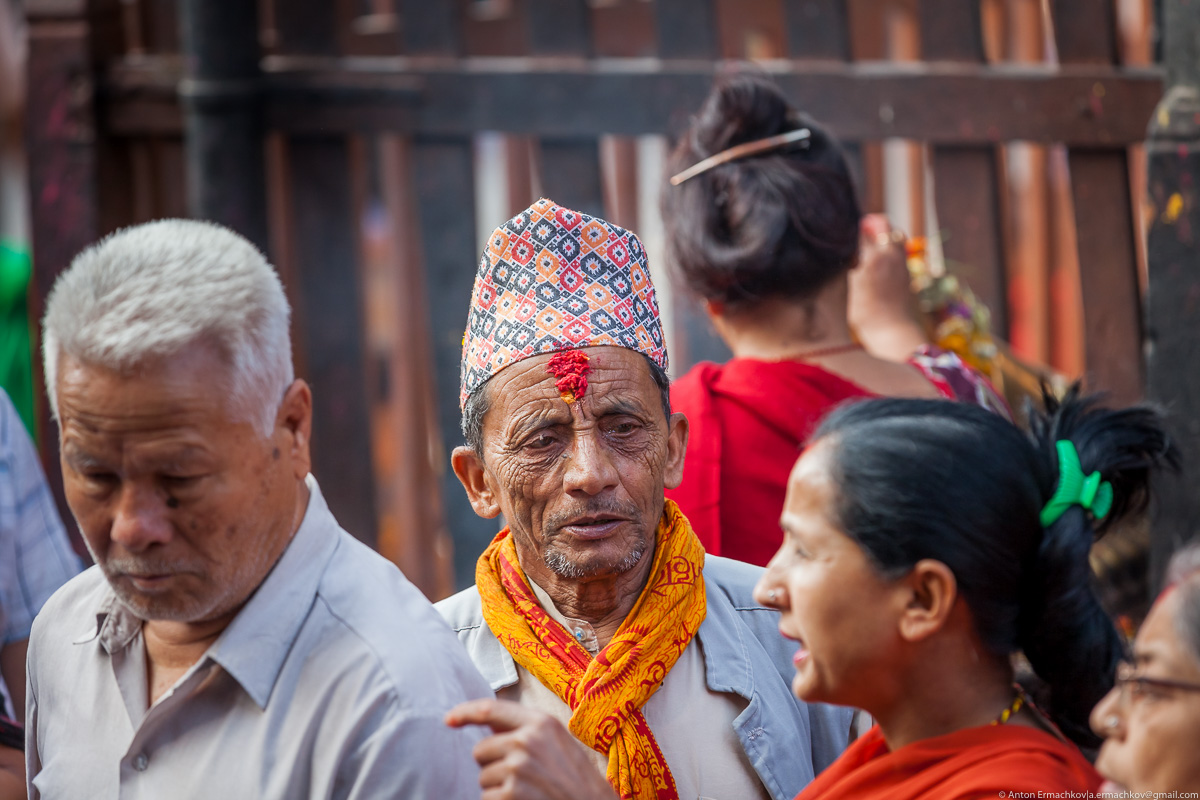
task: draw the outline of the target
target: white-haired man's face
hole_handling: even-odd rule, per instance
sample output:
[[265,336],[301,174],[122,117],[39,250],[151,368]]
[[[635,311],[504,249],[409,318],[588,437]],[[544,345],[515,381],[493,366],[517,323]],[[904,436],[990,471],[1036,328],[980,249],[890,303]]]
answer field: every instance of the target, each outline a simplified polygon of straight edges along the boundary
[[251,422],[229,408],[228,368],[212,347],[197,343],[172,356],[123,373],[60,356],[57,378],[62,464],[66,496],[92,555],[120,599],[142,619],[189,623],[208,622],[236,612],[264,579],[297,528],[305,508],[303,480],[308,471],[311,400],[307,386],[298,380],[286,392],[273,433],[264,438]]

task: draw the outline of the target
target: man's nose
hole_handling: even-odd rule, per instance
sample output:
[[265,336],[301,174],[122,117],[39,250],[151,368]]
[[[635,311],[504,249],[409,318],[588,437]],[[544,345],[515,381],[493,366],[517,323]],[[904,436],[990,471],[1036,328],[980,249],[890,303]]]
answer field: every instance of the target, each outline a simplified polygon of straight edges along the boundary
[[110,536],[111,540],[132,552],[139,552],[154,544],[167,542],[172,537],[172,528],[168,518],[166,499],[161,493],[149,487],[141,487],[127,484],[121,488],[114,514]]
[[607,447],[605,447],[597,432],[588,430],[578,433],[574,438],[570,447],[565,454],[566,464],[564,475],[564,488],[569,493],[578,492],[594,496],[609,488],[616,486],[620,480],[620,474]]

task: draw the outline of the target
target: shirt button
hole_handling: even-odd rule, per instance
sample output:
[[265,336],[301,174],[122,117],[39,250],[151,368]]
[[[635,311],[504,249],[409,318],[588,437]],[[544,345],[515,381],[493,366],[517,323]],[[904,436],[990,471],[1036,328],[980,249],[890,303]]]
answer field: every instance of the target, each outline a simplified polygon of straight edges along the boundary
[[574,631],[574,635],[577,640],[581,642],[583,641],[585,635],[583,629],[577,627]]
[[140,753],[132,760],[132,765],[135,770],[139,772],[145,771],[148,765],[148,756],[144,753]]

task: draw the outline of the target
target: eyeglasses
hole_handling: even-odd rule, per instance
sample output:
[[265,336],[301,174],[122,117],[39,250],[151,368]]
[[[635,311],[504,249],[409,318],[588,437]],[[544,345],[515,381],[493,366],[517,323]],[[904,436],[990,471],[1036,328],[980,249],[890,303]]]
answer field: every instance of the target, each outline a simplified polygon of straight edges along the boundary
[[1136,667],[1128,662],[1119,662],[1115,682],[1120,694],[1120,701],[1124,704],[1133,699],[1140,699],[1148,695],[1162,694],[1174,691],[1200,692],[1200,684],[1148,677],[1136,674]]

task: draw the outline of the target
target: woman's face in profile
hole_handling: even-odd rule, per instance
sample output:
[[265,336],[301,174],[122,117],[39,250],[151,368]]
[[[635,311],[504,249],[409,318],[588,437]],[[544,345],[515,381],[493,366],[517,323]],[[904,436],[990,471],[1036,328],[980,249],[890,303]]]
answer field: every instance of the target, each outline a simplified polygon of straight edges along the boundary
[[1200,791],[1200,663],[1179,638],[1175,622],[1182,596],[1178,590],[1165,594],[1150,611],[1134,643],[1132,665],[1123,665],[1116,687],[1093,709],[1091,727],[1105,739],[1095,766],[1110,783],[1109,789],[1142,792]]
[[837,488],[830,474],[831,443],[824,439],[810,446],[791,471],[781,522],[785,540],[755,588],[756,601],[782,611],[779,627],[784,637],[795,641],[793,692],[804,700],[857,706],[871,711],[878,690],[889,685],[899,638],[894,610],[903,608],[903,593],[876,571],[859,545],[837,527]]

